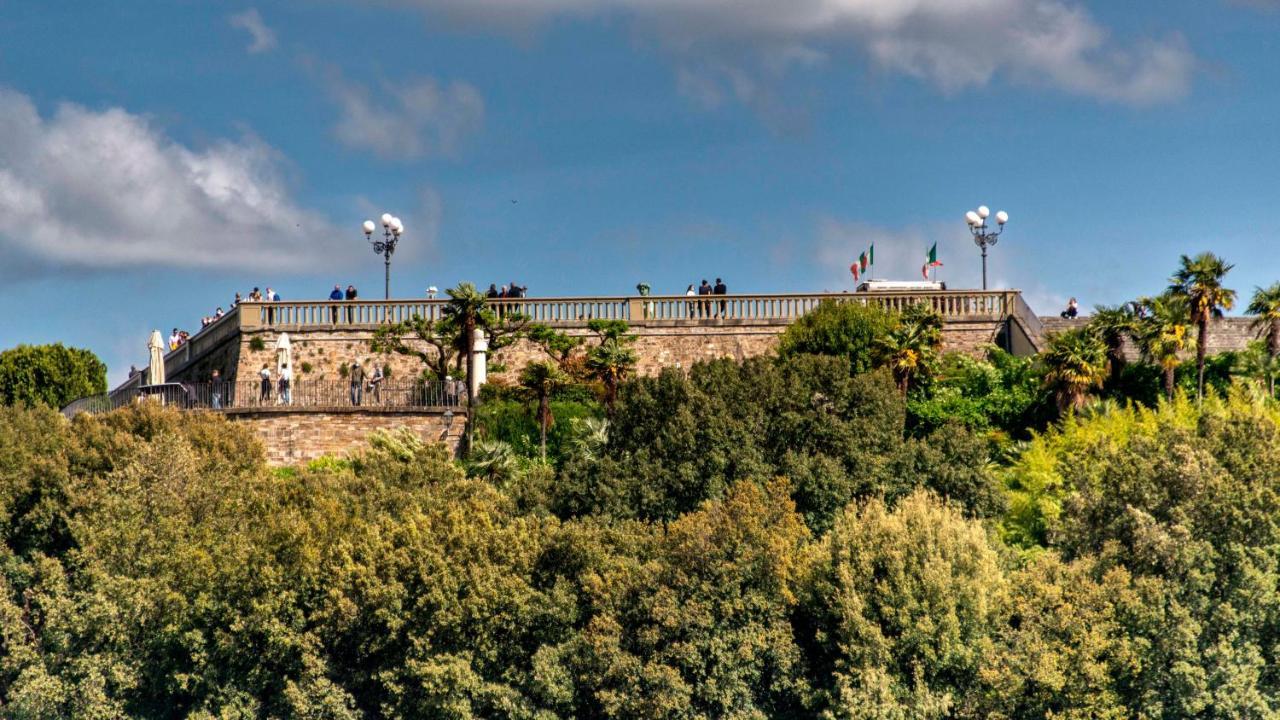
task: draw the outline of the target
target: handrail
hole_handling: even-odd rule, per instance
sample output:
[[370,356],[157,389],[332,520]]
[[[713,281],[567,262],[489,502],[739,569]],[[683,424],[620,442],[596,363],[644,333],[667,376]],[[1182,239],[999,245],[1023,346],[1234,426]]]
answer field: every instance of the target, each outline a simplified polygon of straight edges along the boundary
[[181,409],[199,409],[217,411],[269,409],[328,409],[339,408],[414,409],[459,407],[465,404],[465,388],[460,381],[384,381],[377,384],[362,383],[354,386],[348,381],[304,381],[293,381],[287,389],[274,380],[264,385],[261,381],[179,383],[123,388],[108,394],[78,399],[61,410],[64,415],[71,417],[81,412],[97,413],[110,411],[138,402],[149,400]]
[[[534,323],[581,324],[593,319],[623,320],[636,324],[654,321],[758,320],[787,322],[808,313],[823,301],[869,303],[900,311],[923,301],[947,319],[1008,319],[1018,290],[983,291],[943,290],[920,292],[801,293],[645,296],[617,296],[489,299],[489,303],[498,313],[520,313]],[[384,300],[243,302],[238,308],[241,328],[297,329],[379,325],[407,321],[417,317],[435,320],[442,318],[448,299],[420,300]]]

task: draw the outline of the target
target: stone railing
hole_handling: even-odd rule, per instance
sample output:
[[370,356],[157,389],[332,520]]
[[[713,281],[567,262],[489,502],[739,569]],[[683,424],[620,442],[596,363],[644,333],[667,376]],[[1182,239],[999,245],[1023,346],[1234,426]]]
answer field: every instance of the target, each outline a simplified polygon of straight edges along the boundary
[[[672,322],[694,323],[714,321],[759,322],[789,322],[806,314],[825,301],[868,303],[899,311],[918,303],[925,303],[948,320],[1005,320],[1024,305],[1018,291],[932,291],[928,292],[889,292],[749,295],[589,297],[495,299],[488,301],[498,313],[520,313],[532,322],[559,325],[581,325],[592,319],[624,320],[636,325]],[[338,328],[346,326],[371,326],[406,321],[416,317],[438,320],[449,301],[443,299],[404,301],[315,301],[260,303],[244,303],[234,310],[239,319],[237,329],[269,328],[279,330]],[[191,340],[193,345],[208,332],[214,345],[229,315]]]
[[341,408],[423,410],[465,406],[465,388],[461,382],[413,381],[362,383],[353,388],[347,380],[329,381],[299,380],[286,388],[273,381],[263,385],[260,381],[176,383],[152,386],[122,386],[109,394],[82,398],[61,409],[64,415],[71,417],[82,412],[98,413],[145,401],[182,409],[200,409],[218,411],[316,409],[329,410]]

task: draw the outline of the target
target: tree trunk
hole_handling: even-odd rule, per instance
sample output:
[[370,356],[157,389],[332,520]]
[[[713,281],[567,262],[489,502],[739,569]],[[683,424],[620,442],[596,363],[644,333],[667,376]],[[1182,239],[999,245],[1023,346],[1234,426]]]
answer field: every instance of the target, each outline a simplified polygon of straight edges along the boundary
[[547,435],[549,414],[549,397],[545,393],[540,396],[539,408],[538,412],[540,429],[541,433],[540,444],[541,459],[545,464],[546,458],[546,439]]
[[474,375],[474,333],[476,322],[474,316],[468,316],[464,322],[467,376],[466,383],[468,407],[466,433],[467,442],[466,443],[468,453],[473,446],[473,436],[475,412],[475,399],[472,395],[472,379]]
[[1271,326],[1268,335],[1268,349],[1269,353],[1273,358],[1280,357],[1280,316],[1271,321]]
[[1168,400],[1172,401],[1174,397],[1176,374],[1176,369],[1173,367],[1165,367],[1163,372],[1164,376],[1164,383],[1166,396]]
[[1197,353],[1197,372],[1198,376],[1197,395],[1198,400],[1202,400],[1204,393],[1204,379],[1205,363],[1207,351],[1208,318],[1206,313],[1202,313],[1198,320],[1199,330]]

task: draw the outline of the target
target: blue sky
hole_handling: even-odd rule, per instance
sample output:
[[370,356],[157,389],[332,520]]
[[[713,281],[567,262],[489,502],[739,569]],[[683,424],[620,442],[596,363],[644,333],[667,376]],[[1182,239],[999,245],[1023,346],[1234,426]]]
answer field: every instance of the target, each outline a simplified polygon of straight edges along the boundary
[[186,1],[109,3],[0,0],[0,307],[0,346],[57,341],[91,348],[109,363],[113,382],[143,357],[150,329],[199,328],[199,318],[254,286],[274,286],[287,299],[320,299],[336,283],[355,283],[366,297],[381,296],[382,266],[358,230],[360,221],[391,210],[408,228],[393,265],[393,295],[418,297],[428,285],[520,281],[535,295],[628,294],[642,280],[659,292],[681,292],[688,283],[721,275],[735,292],[839,290],[850,286],[847,264],[874,239],[882,276],[915,277],[927,246],[938,241],[942,277],[954,287],[977,285],[980,261],[961,216],[980,202],[1010,212],[1013,222],[990,258],[993,285],[1022,288],[1043,314],[1076,295],[1086,307],[1159,290],[1181,255],[1211,248],[1237,264],[1229,283],[1245,292],[1280,279],[1277,171],[1280,161],[1280,3],[1267,0],[1168,0],[1113,3],[1053,0],[422,0],[226,3]]

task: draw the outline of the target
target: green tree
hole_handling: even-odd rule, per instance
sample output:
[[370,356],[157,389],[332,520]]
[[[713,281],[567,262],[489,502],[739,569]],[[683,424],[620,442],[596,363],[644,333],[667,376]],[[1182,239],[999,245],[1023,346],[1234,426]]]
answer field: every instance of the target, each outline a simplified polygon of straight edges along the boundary
[[779,338],[779,353],[784,357],[806,354],[828,355],[846,358],[853,373],[867,372],[874,368],[877,344],[891,332],[897,320],[893,314],[876,305],[850,300],[841,302],[826,300],[791,324]]
[[637,363],[638,357],[632,345],[636,337],[627,333],[629,328],[625,321],[595,319],[588,322],[588,328],[597,335],[598,343],[588,351],[586,365],[589,371],[602,382],[605,388],[605,401],[606,413],[612,416],[620,385]]
[[105,393],[107,389],[106,366],[89,350],[67,347],[59,343],[48,345],[22,345],[0,352],[0,404],[29,406],[42,403],[57,408],[62,408],[77,399]]
[[380,353],[394,353],[418,358],[437,381],[443,382],[449,375],[450,367],[459,353],[459,330],[454,322],[445,320],[434,320],[417,315],[404,322],[379,326],[370,342],[370,351]]
[[1054,392],[1060,412],[1083,407],[1091,392],[1101,387],[1107,375],[1107,353],[1105,343],[1089,328],[1079,328],[1050,335],[1047,340],[1047,347],[1041,354],[1039,360],[1043,366],[1046,386]]
[[583,338],[571,336],[564,332],[555,330],[547,325],[535,324],[528,327],[525,332],[526,337],[532,342],[537,345],[553,360],[559,365],[560,369],[568,372],[570,363],[576,350],[583,344]]
[[978,687],[979,673],[994,646],[991,637],[1007,587],[996,550],[990,546],[985,528],[923,492],[916,492],[891,509],[877,499],[844,511],[816,550],[810,576],[804,581],[799,622],[810,667],[828,669],[820,674],[816,690],[824,718],[943,718],[961,714],[965,698]]
[[1267,344],[1267,350],[1272,357],[1280,356],[1280,283],[1275,283],[1266,288],[1257,287],[1246,310],[1248,314],[1256,316],[1253,325],[1259,337],[1265,337]]
[[1190,338],[1185,297],[1170,292],[1155,298],[1141,300],[1144,314],[1138,325],[1138,342],[1141,353],[1144,358],[1160,367],[1163,377],[1166,398],[1172,400],[1175,392],[1177,368],[1181,365],[1183,356],[1196,341]]
[[568,378],[554,362],[542,361],[530,363],[523,368],[520,377],[520,384],[537,402],[536,420],[540,431],[540,457],[545,463],[546,457],[546,441],[548,428],[554,421],[549,400],[553,393],[568,382]]
[[1280,356],[1272,355],[1264,341],[1252,341],[1245,352],[1239,354],[1236,372],[1240,375],[1257,383],[1259,387],[1264,389],[1268,397],[1275,398],[1277,380],[1280,379]]
[[1135,340],[1138,332],[1138,319],[1131,305],[1127,304],[1118,306],[1097,306],[1087,325],[1106,345],[1111,384],[1116,385],[1127,363],[1124,351],[1125,342]]
[[1221,317],[1224,311],[1233,308],[1237,291],[1223,287],[1225,276],[1234,267],[1209,251],[1192,257],[1183,255],[1180,261],[1181,265],[1172,278],[1169,292],[1186,300],[1191,322],[1198,327],[1198,340],[1196,345],[1197,361],[1197,396],[1202,398],[1204,394],[1204,371],[1207,348],[1209,324],[1212,318]]
[[510,444],[499,440],[477,440],[468,452],[464,465],[469,476],[483,478],[492,483],[500,485],[514,478],[518,471],[518,462],[516,454]]
[[905,396],[910,388],[912,381],[928,373],[936,360],[937,353],[942,341],[942,319],[925,305],[916,305],[900,316],[890,331],[877,339],[874,348],[874,357],[878,366],[889,368],[901,393]]

